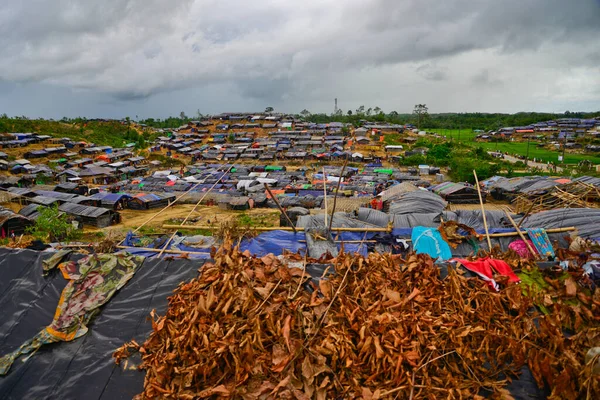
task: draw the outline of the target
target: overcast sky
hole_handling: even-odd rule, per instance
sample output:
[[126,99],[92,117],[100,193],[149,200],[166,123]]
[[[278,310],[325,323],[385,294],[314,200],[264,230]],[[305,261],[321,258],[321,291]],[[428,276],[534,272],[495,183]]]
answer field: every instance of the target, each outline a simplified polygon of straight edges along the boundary
[[600,0],[170,0],[1,0],[0,15],[0,114],[55,118],[64,116],[161,118],[184,111],[189,115],[234,111],[257,111],[269,106],[283,112],[332,112],[336,96],[344,112],[362,105],[409,113],[416,103],[427,103],[431,112],[600,111]]

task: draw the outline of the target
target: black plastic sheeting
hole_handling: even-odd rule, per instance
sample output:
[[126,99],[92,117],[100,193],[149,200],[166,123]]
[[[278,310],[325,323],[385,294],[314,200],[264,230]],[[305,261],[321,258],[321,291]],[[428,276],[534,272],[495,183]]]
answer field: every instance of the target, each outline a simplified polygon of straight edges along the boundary
[[[143,389],[144,373],[136,370],[125,370],[113,362],[112,353],[126,342],[132,339],[142,343],[152,330],[148,318],[151,310],[155,308],[160,315],[166,312],[168,298],[179,283],[196,277],[204,260],[146,259],[128,284],[116,294],[89,326],[89,332],[84,336],[71,342],[63,342],[44,346],[26,362],[16,361],[8,374],[0,379],[0,399],[37,399],[54,398],[83,399],[130,399]],[[0,307],[2,317],[0,321],[0,354],[3,355],[16,349],[26,340],[32,337],[51,322],[61,293],[67,282],[57,270],[47,277],[42,276],[41,260],[52,255],[29,250],[15,251],[0,248]]]
[[393,201],[389,206],[389,214],[433,213],[438,213],[446,208],[447,204],[439,195],[428,191],[420,190],[409,192],[404,194],[398,199]]
[[[152,258],[145,261],[128,284],[116,294],[89,326],[88,334],[71,342],[62,342],[44,346],[26,362],[16,361],[7,377],[0,377],[0,399],[50,399],[55,398],[78,399],[130,399],[143,390],[144,372],[116,366],[111,354],[127,341],[134,339],[141,344],[152,330],[148,317],[151,310],[155,308],[160,315],[166,312],[168,298],[179,283],[196,277],[204,260],[158,259]],[[16,251],[0,248],[0,308],[2,312],[0,323],[0,354],[8,353],[37,333],[51,321],[62,290],[66,284],[59,271],[55,271],[47,277],[42,276],[41,261],[52,254],[25,250]],[[512,381],[507,388],[516,400],[544,399],[548,394],[537,388],[529,370],[525,367],[520,378]],[[328,267],[323,264],[307,264],[306,269],[316,283]],[[442,266],[444,277],[448,267]],[[333,272],[333,266],[329,265],[329,274]],[[82,257],[75,255],[72,259]]]
[[[573,208],[569,209],[559,209],[544,211],[528,216],[521,225],[527,228],[542,227],[546,229],[569,227],[576,226],[578,235],[584,238],[590,238],[595,239],[600,238],[600,209],[582,208]],[[567,231],[562,236],[570,234]]]

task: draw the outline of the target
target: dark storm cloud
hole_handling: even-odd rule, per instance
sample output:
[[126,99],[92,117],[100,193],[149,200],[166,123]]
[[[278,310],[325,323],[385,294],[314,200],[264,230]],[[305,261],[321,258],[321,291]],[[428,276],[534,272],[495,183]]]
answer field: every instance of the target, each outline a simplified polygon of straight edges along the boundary
[[[600,0],[526,0],[370,0],[306,0],[300,3],[282,0],[184,0],[168,2],[160,0],[4,0],[0,12],[0,78],[8,82],[37,83],[109,96],[138,105],[155,96],[164,100],[170,92],[185,90],[217,90],[212,95],[219,99],[224,88],[240,97],[234,101],[261,101],[293,107],[327,103],[338,93],[346,93],[350,84],[356,101],[380,103],[373,86],[388,88],[392,79],[406,98],[412,93],[429,93],[439,99],[454,95],[456,87],[469,81],[476,88],[502,84],[510,95],[507,82],[522,86],[521,80],[529,86],[529,92],[547,90],[541,78],[555,80],[562,90],[581,90],[583,80],[596,80],[600,50]],[[572,68],[582,68],[575,83],[567,74]],[[396,108],[405,99],[389,97],[389,108]],[[474,100],[471,107],[478,107],[481,102]],[[212,107],[217,102],[200,106]],[[527,59],[527,64],[515,62]]]

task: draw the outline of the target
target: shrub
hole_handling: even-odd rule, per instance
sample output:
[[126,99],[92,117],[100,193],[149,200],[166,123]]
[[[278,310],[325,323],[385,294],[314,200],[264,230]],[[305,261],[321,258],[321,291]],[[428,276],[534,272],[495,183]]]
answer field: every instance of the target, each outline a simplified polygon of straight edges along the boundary
[[33,226],[27,228],[26,231],[37,239],[44,241],[48,240],[53,241],[70,241],[78,239],[81,235],[81,232],[71,224],[67,215],[60,212],[57,205],[49,207],[38,206],[39,215]]

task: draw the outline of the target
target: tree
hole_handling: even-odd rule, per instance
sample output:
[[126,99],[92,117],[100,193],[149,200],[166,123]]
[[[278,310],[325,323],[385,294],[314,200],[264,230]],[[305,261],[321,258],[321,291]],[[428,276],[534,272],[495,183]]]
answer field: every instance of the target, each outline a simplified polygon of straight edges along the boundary
[[348,116],[352,116],[353,113],[352,110],[348,110],[347,113]]
[[399,113],[396,111],[392,111],[389,113],[390,117],[394,117],[394,118],[399,116]]
[[380,107],[376,106],[373,110],[376,115],[380,114],[381,112],[382,114],[382,111]]
[[424,104],[418,104],[414,106],[413,114],[415,114],[417,118],[417,127],[419,130],[421,126],[421,122],[428,116],[428,107]]
[[356,110],[356,114],[359,115],[363,115],[365,110],[365,106],[363,105],[362,105]]
[[274,108],[270,106],[265,108],[265,113],[272,113],[274,110]]
[[60,212],[57,205],[49,207],[42,206],[38,207],[39,216],[36,220],[34,225],[26,228],[26,232],[38,239],[44,241],[48,240],[53,241],[59,241],[63,240],[70,241],[74,240],[80,237],[80,231],[73,226],[69,221],[68,217],[65,213]]
[[188,119],[188,118],[183,110],[182,112],[181,110],[180,115],[180,119],[184,120]]
[[304,118],[307,118],[311,114],[307,109],[303,109],[300,113]]
[[338,117],[343,115],[343,111],[341,109],[337,109],[334,114],[335,116],[339,116]]

